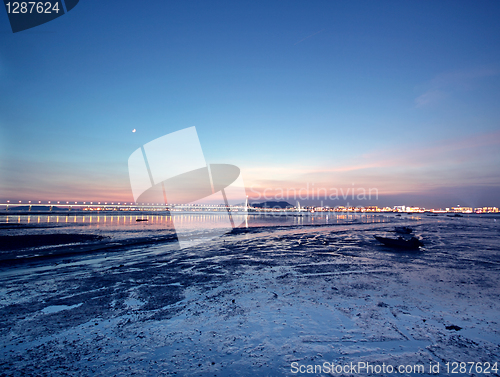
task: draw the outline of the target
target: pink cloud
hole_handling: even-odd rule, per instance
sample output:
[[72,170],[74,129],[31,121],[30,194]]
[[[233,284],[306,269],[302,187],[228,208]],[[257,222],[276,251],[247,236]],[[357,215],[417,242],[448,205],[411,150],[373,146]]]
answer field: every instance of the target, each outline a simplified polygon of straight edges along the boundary
[[244,171],[245,183],[257,190],[268,188],[285,190],[290,188],[303,189],[314,183],[316,188],[347,188],[352,186],[368,188],[377,187],[380,193],[388,194],[416,192],[423,192],[437,189],[444,186],[457,186],[465,184],[500,185],[500,179],[495,169],[495,163],[500,163],[500,131],[489,132],[461,138],[441,140],[431,145],[412,145],[399,148],[393,147],[362,155],[350,164],[328,168],[312,168],[303,167],[295,171],[292,166],[285,169],[286,174],[273,174],[280,171],[280,167],[268,166],[262,170],[255,166],[250,172]]

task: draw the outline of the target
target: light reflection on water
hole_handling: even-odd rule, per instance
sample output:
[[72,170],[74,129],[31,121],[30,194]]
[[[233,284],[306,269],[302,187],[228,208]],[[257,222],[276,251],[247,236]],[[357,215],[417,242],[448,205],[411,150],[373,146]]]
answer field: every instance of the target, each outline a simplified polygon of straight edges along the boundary
[[0,223],[16,223],[20,224],[27,223],[51,223],[58,224],[62,223],[89,224],[93,224],[93,223],[102,225],[111,224],[131,224],[137,222],[137,220],[146,219],[151,222],[157,223],[171,221],[171,215],[143,215],[139,216],[133,215],[58,215],[14,215],[12,216],[0,216]]
[[[150,228],[154,227],[164,229],[175,228],[170,214],[119,215],[111,214],[74,214],[35,215],[37,214],[21,215],[0,215],[0,223],[9,224],[36,224],[53,226],[98,228],[111,227],[130,227],[137,226]],[[241,227],[289,226],[335,224],[345,224],[354,222],[361,223],[378,223],[390,221],[390,216],[370,214],[316,214],[312,215],[280,214],[232,214],[233,222],[241,225]],[[177,220],[185,224],[191,224],[194,228],[198,224],[210,224],[217,228],[217,223],[225,223],[226,213],[198,213],[196,214],[175,214]]]

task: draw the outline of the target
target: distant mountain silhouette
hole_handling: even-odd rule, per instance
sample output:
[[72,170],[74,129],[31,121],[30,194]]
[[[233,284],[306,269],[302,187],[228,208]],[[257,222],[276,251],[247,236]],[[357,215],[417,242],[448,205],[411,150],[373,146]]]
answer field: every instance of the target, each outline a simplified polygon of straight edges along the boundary
[[293,208],[294,206],[289,203],[285,201],[265,201],[267,202],[257,203],[252,203],[251,206],[257,208],[279,208],[283,209],[288,208]]

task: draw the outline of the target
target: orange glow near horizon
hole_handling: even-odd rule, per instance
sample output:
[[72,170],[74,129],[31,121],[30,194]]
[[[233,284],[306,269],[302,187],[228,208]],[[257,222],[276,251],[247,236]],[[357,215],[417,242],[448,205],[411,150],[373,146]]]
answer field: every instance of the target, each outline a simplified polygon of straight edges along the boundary
[[[500,163],[498,148],[500,144],[500,130],[488,133],[476,134],[466,138],[440,140],[432,144],[394,146],[390,148],[381,147],[369,153],[361,154],[341,166],[301,165],[284,164],[274,166],[271,162],[263,166],[252,165],[241,168],[247,194],[251,200],[262,198],[266,192],[274,198],[287,198],[286,192],[302,193],[302,197],[317,198],[318,189],[321,197],[325,197],[324,190],[328,195],[348,196],[352,201],[352,191],[347,194],[348,189],[364,190],[367,195],[376,190],[380,196],[411,194],[428,195],[434,191],[451,187],[481,186],[488,187],[500,186],[500,178],[495,170]],[[89,177],[82,181],[64,183],[60,181],[45,185],[40,184],[24,185],[25,189],[13,189],[14,183],[2,192],[1,202],[19,203],[29,205],[28,201],[45,205],[55,205],[67,202],[81,204],[86,203],[133,203],[133,198],[126,170],[114,181],[106,180],[94,183]]]

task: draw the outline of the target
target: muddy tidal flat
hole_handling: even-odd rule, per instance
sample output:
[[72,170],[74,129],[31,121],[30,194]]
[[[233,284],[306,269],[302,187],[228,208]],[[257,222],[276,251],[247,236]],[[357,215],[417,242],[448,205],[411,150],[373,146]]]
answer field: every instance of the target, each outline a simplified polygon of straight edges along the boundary
[[[375,375],[422,376],[500,376],[500,218],[492,216],[466,216],[462,218],[387,215],[367,217],[360,216],[301,222],[296,219],[259,220],[240,230],[180,251],[173,229],[161,221],[120,223],[93,219],[81,221],[41,219],[0,221],[0,375],[205,376],[292,376],[296,375],[337,376]],[[382,246],[373,235],[395,237],[394,226],[410,226],[425,245],[418,251],[403,251]],[[337,369],[352,364],[376,369]],[[467,363],[463,374],[459,363]],[[423,373],[413,367],[424,365]]]

